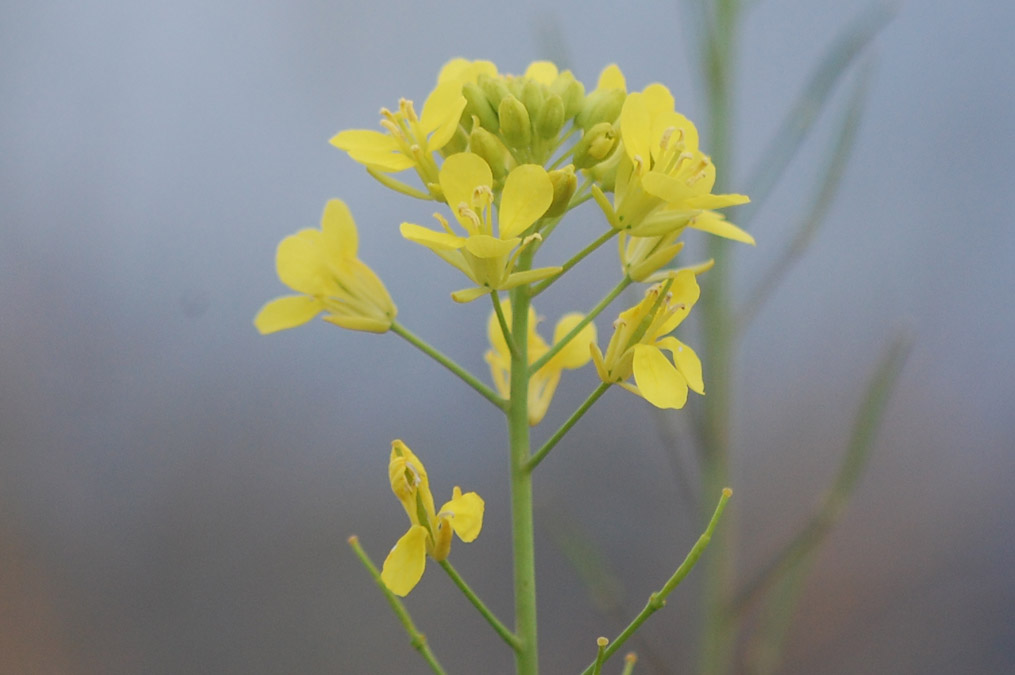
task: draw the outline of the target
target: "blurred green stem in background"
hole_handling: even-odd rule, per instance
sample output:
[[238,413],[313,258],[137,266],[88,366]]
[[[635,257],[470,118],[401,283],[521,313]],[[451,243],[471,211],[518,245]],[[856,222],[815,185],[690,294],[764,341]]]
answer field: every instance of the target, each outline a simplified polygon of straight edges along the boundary
[[[835,145],[829,154],[809,210],[801,219],[788,247],[780,254],[739,311],[734,306],[729,241],[710,237],[707,254],[716,261],[701,295],[701,355],[709,393],[702,401],[695,430],[702,484],[699,494],[706,501],[730,481],[731,431],[734,427],[734,368],[742,332],[794,262],[808,247],[834,200],[853,145],[869,82],[869,70],[865,70],[847,103]],[[847,501],[869,452],[874,432],[906,350],[898,340],[887,352],[857,419],[849,451],[829,498],[798,537],[793,540],[745,591],[736,592],[736,521],[729,522],[718,532],[704,566],[702,622],[698,671],[708,675],[728,673],[734,666],[743,615],[738,610],[756,593],[775,585],[780,593],[760,621],[765,628],[783,627],[778,637],[765,642],[766,659],[776,664],[806,566],[802,558],[818,544]],[[740,210],[737,221],[750,230],[748,220],[774,188],[849,68],[894,14],[894,7],[879,5],[859,16],[831,45],[766,149],[758,168],[746,185],[753,202]],[[688,8],[695,16],[698,58],[708,109],[708,149],[716,165],[725,169],[715,189],[725,192],[733,166],[736,72],[739,30],[746,6],[739,0],[687,0]],[[711,504],[701,503],[701,515],[708,514]]]

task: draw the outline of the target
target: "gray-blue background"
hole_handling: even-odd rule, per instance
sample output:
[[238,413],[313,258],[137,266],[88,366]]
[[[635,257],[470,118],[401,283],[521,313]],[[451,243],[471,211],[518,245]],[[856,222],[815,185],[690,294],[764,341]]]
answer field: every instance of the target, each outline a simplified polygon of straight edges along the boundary
[[[441,64],[456,55],[492,59],[506,72],[520,72],[532,58],[562,54],[588,84],[608,61],[621,64],[633,89],[661,79],[693,120],[702,118],[702,94],[690,61],[688,16],[676,2],[485,3],[217,2],[8,2],[0,8],[0,666],[3,672],[136,673],[423,672],[424,667],[344,542],[354,532],[378,562],[407,525],[386,483],[390,439],[402,436],[427,462],[439,501],[458,483],[487,497],[487,524],[476,544],[455,546],[454,562],[501,615],[511,615],[502,427],[495,411],[395,337],[352,334],[322,323],[271,337],[258,337],[250,322],[261,303],[283,292],[273,272],[273,248],[284,235],[317,223],[326,198],[345,197],[360,225],[362,257],[387,281],[405,323],[482,374],[486,305],[455,306],[446,296],[463,281],[427,252],[398,237],[400,220],[427,221],[433,206],[391,196],[326,140],[344,127],[373,127],[379,106],[426,95]],[[855,155],[825,229],[747,334],[740,360],[734,519],[745,544],[738,563],[745,575],[795,531],[831,476],[870,369],[898,325],[908,325],[917,339],[856,500],[818,559],[787,654],[786,672],[1001,672],[1015,662],[1013,387],[1015,240],[1010,209],[1015,151],[1014,4],[998,1],[916,0],[905,4],[875,44],[875,79]],[[560,532],[579,530],[598,543],[622,582],[623,615],[631,615],[670,572],[697,535],[645,403],[617,389],[545,464],[536,485],[545,522],[538,539],[545,672],[573,672],[590,660],[596,635],[615,635],[619,620],[596,610],[554,543]],[[746,16],[738,90],[737,167],[724,167],[738,189],[824,48],[864,4],[814,0],[764,0]],[[509,672],[510,655],[434,567],[407,603],[452,672]],[[805,203],[835,115],[823,117],[813,140],[752,226],[760,244],[737,257],[742,290],[770,262]],[[655,654],[679,664],[693,652],[695,592],[688,586],[644,630]],[[550,317],[591,302],[614,281],[615,260],[604,254],[539,310]],[[567,376],[546,423],[551,430],[593,385],[593,372]],[[574,226],[583,236],[604,226],[600,215],[587,210]]]

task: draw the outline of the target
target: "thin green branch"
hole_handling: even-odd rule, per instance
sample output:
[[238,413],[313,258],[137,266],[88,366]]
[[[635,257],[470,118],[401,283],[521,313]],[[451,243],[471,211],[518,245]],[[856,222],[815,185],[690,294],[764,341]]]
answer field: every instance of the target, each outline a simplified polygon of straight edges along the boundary
[[605,650],[609,642],[607,638],[603,637],[599,637],[597,640],[597,656],[593,664],[592,675],[600,675],[601,673],[602,666],[606,659]]
[[633,673],[634,667],[638,660],[637,656],[634,652],[630,652],[625,655],[625,660],[624,667],[622,671],[621,675],[630,675]]
[[[629,639],[652,614],[665,606],[667,597],[683,580],[689,573],[708,545],[729,499],[732,495],[732,489],[724,488],[715,510],[704,532],[698,539],[679,567],[659,591],[651,594],[646,605],[635,618],[604,651],[603,663],[608,659]],[[591,675],[595,663],[588,666],[582,675]]]
[[563,276],[568,271],[610,239],[617,234],[617,231],[611,228],[563,264],[560,272],[537,284],[532,288],[531,297],[535,297]]
[[481,395],[500,409],[506,411],[508,407],[508,403],[490,388],[479,380],[464,368],[417,336],[397,321],[392,321],[391,331],[402,337],[446,368],[475,390]]
[[502,334],[512,356],[517,356],[518,352],[516,345],[507,322],[497,291],[492,291],[491,296],[494,309]]
[[588,410],[606,391],[609,387],[610,383],[601,383],[568,419],[539,450],[530,457],[524,468],[529,472],[533,471],[537,465],[541,462],[570,429],[577,423]]
[[897,3],[884,3],[870,8],[846,27],[826,52],[797,101],[760,157],[759,163],[746,183],[752,202],[739,210],[739,219],[746,223],[767,198],[786,170],[819,116],[822,109],[831,98],[831,94],[849,67],[895,15]]
[[849,444],[834,483],[824,497],[819,507],[809,521],[735,597],[730,604],[728,615],[731,618],[746,610],[759,595],[796,563],[818,547],[840,516],[850,497],[867,462],[889,398],[895,387],[899,374],[913,342],[907,332],[903,332],[892,341],[878,363],[854,422]]
[[792,240],[779,257],[763,276],[760,282],[754,285],[752,293],[737,316],[737,331],[742,332],[750,323],[795,262],[803,255],[822,224],[836,196],[852,152],[869,88],[871,71],[870,67],[863,70],[846,107],[834,147],[827,157],[820,184],[810,208],[798,225]]
[[560,340],[551,347],[549,351],[529,366],[529,373],[535,373],[571,341],[587,325],[608,307],[610,303],[633,282],[630,277],[625,276],[593,309]]
[[354,536],[349,537],[348,542],[355,554],[380,588],[409,636],[411,645],[417,650],[436,675],[446,675],[429,646],[424,635],[417,629],[403,603],[383,582],[379,572],[359,543],[358,537]]
[[451,564],[446,560],[438,562],[454,583],[504,641],[516,652],[520,649],[520,644],[516,635],[501,622],[468,585]]

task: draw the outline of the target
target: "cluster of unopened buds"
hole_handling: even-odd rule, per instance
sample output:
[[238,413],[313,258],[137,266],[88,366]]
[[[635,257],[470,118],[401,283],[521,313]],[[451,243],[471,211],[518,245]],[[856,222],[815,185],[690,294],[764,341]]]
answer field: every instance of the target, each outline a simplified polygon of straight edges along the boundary
[[[465,304],[486,296],[493,301],[488,329],[491,388],[466,373],[454,372],[505,411],[520,404],[530,425],[541,423],[564,371],[593,364],[604,385],[618,384],[661,408],[683,408],[689,391],[705,394],[701,363],[692,348],[671,335],[700,295],[697,276],[710,269],[710,260],[677,268],[672,263],[683,246],[681,236],[688,228],[751,244],[751,236],[728,221],[717,210],[749,201],[741,194],[712,194],[717,169],[700,147],[697,128],[678,111],[669,89],[657,83],[631,93],[618,66],[604,68],[593,90],[549,61],[533,62],[521,76],[502,74],[492,62],[456,59],[446,64],[420,110],[405,98],[393,109],[381,109],[380,130],[346,130],[330,139],[386,188],[417,199],[437,202],[433,227],[405,221],[399,227],[403,238],[425,247],[468,279],[464,288],[450,290],[452,299]],[[296,293],[267,302],[254,321],[263,334],[302,325],[318,315],[340,327],[377,333],[395,332],[454,370],[449,360],[427,346],[398,321],[396,305],[379,277],[357,255],[357,229],[346,203],[335,198],[326,205],[320,229],[305,229],[282,240],[276,258],[279,279]],[[413,523],[384,563],[383,580],[391,591],[403,596],[418,582],[426,555],[441,561],[447,556],[452,530],[467,542],[477,537],[482,524],[483,502],[476,494],[458,491],[440,510],[435,509],[422,464],[401,441],[396,441],[390,459],[392,487]],[[562,316],[549,343],[539,333],[532,301],[590,253],[616,236],[619,282],[595,308]],[[600,233],[569,258],[535,262],[546,240],[564,227],[567,213],[591,199],[602,212]],[[605,352],[599,348],[594,320],[628,285],[649,284],[639,300],[617,316]],[[522,388],[512,374],[513,364],[528,365]],[[397,177],[412,169],[416,179]]]

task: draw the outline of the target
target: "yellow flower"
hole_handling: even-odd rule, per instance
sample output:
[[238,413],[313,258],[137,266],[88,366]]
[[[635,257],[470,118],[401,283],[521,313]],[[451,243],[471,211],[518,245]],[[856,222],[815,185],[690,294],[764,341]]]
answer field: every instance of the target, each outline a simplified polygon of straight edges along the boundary
[[[682,408],[686,402],[688,389],[704,395],[700,360],[691,348],[668,334],[674,330],[688,314],[701,293],[692,270],[680,270],[666,281],[650,288],[645,297],[638,305],[622,313],[614,325],[615,331],[610,341],[605,356],[596,345],[592,345],[592,357],[599,375],[604,382],[618,384],[660,408]],[[673,362],[664,355],[663,350],[670,353]],[[633,375],[635,381],[633,385],[626,381]]]
[[674,99],[666,87],[658,83],[647,86],[644,91],[629,94],[623,104],[619,120],[620,134],[624,150],[617,167],[613,213],[607,213],[612,225],[635,236],[658,236],[689,226],[735,240],[753,244],[753,237],[710,210],[749,202],[748,197],[738,194],[711,194],[717,172],[709,157],[700,151],[698,133],[693,123],[674,109]]
[[[552,399],[564,369],[576,369],[582,367],[590,360],[589,345],[596,340],[595,324],[589,323],[543,366],[530,377],[528,393],[528,416],[530,425],[534,426],[542,420]],[[492,348],[486,352],[485,359],[490,366],[492,379],[499,394],[507,399],[510,395],[511,354],[495,313],[491,313],[488,325],[488,335]],[[537,322],[535,310],[530,305],[528,322],[527,355],[530,365],[548,353],[550,347],[536,331]],[[560,342],[585,316],[579,313],[568,313],[559,320],[554,331],[554,345]],[[511,321],[510,302],[504,301],[500,304],[509,326]]]
[[325,207],[320,230],[308,228],[285,238],[278,246],[276,258],[277,271],[281,281],[302,295],[280,297],[267,303],[255,317],[254,324],[263,335],[304,324],[320,313],[326,312],[325,320],[349,329],[380,333],[387,331],[398,312],[382,282],[371,269],[356,257],[358,240],[355,224],[346,204],[338,199],[332,199]]
[[417,116],[412,101],[401,99],[395,113],[382,107],[380,124],[386,132],[359,129],[342,131],[329,140],[333,145],[347,152],[352,159],[376,171],[386,173],[398,172],[415,166],[425,185],[437,182],[437,168],[432,153],[439,151],[451,140],[458,128],[460,118],[467,101],[461,93],[461,81],[449,79],[438,84],[425,101],[421,116]]
[[401,233],[405,238],[425,246],[471,279],[478,287],[455,292],[452,296],[457,302],[468,302],[494,290],[504,290],[546,278],[560,271],[559,266],[514,272],[513,268],[518,255],[524,246],[541,237],[535,233],[523,239],[519,236],[546,212],[553,200],[553,185],[545,169],[537,165],[528,164],[515,167],[508,175],[500,197],[496,233],[493,218],[494,202],[493,179],[490,167],[480,156],[470,153],[460,153],[448,157],[441,168],[439,177],[441,190],[455,217],[467,234],[463,236],[456,234],[442,215],[434,214],[444,231],[439,232],[408,222],[401,223]]
[[474,541],[481,531],[485,502],[475,491],[463,494],[458,486],[454,487],[452,498],[436,512],[425,468],[421,462],[401,440],[395,440],[392,444],[389,466],[389,478],[393,492],[402,504],[410,520],[410,528],[397,542],[384,561],[381,574],[382,581],[395,594],[403,597],[408,594],[421,578],[428,554],[437,561],[445,560],[450,550],[452,532],[465,542]]

